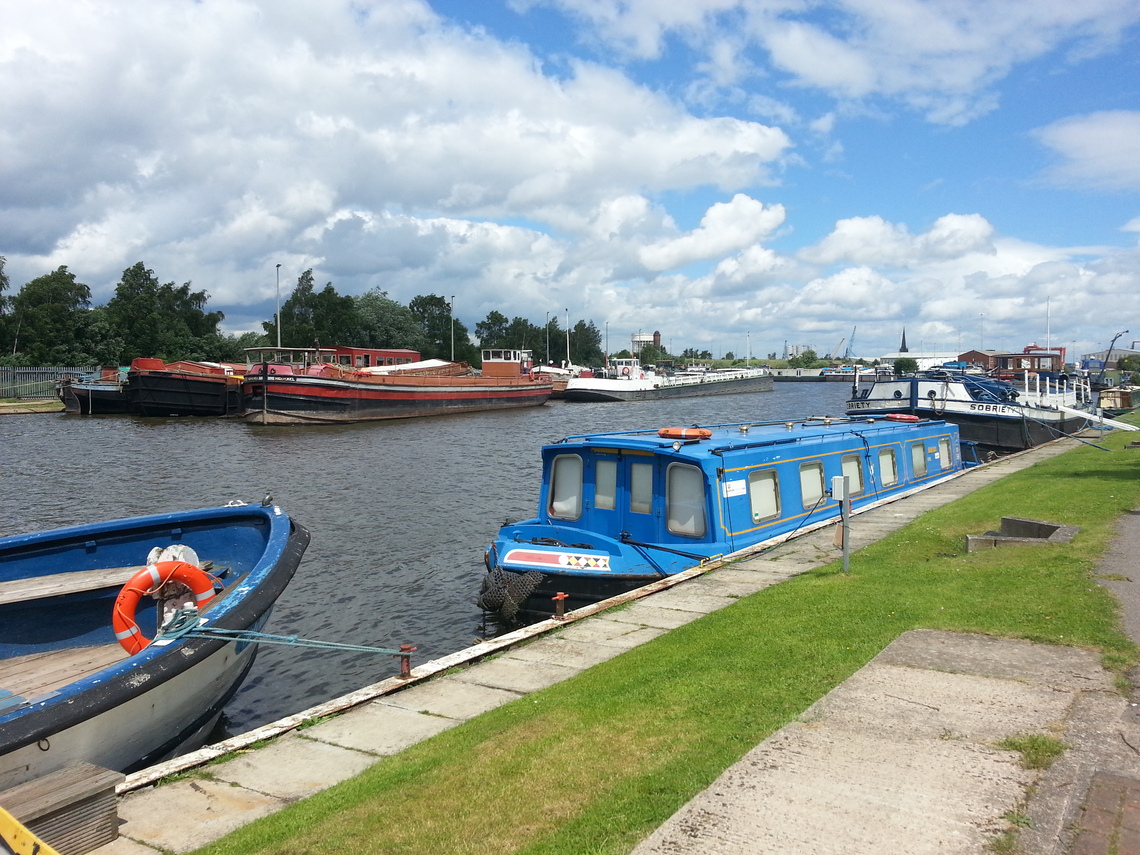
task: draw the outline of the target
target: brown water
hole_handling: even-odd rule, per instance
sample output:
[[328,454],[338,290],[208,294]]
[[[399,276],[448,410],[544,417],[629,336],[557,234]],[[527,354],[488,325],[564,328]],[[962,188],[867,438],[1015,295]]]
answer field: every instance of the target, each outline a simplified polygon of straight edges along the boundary
[[[556,401],[535,409],[343,426],[263,427],[225,419],[146,419],[128,416],[0,415],[0,536],[116,518],[224,504],[232,499],[257,502],[266,494],[312,532],[312,542],[294,580],[279,601],[265,632],[390,649],[407,642],[419,648],[412,662],[437,658],[470,645],[476,637],[493,633],[474,603],[483,572],[482,551],[502,523],[534,516],[540,483],[539,446],[575,433],[842,414],[849,387],[842,383],[777,383],[773,392],[651,402],[579,404]],[[226,710],[226,727],[239,733],[397,673],[398,662],[385,655],[264,646],[248,679]]]

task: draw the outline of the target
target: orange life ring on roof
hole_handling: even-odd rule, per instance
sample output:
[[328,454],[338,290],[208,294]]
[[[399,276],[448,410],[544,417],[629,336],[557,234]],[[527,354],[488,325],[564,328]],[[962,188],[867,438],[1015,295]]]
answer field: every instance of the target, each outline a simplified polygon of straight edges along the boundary
[[151,642],[141,632],[135,619],[136,608],[142,597],[157,592],[160,587],[170,581],[177,581],[189,588],[193,595],[197,606],[201,608],[215,596],[213,581],[209,575],[195,565],[181,561],[164,561],[148,565],[133,576],[119,592],[113,608],[112,623],[116,639],[129,654],[137,654]]
[[695,440],[709,439],[712,435],[712,431],[704,428],[663,428],[658,430],[658,435],[663,438],[670,439]]
[[911,414],[893,413],[887,415],[887,419],[902,422],[917,422],[920,420],[918,416]]

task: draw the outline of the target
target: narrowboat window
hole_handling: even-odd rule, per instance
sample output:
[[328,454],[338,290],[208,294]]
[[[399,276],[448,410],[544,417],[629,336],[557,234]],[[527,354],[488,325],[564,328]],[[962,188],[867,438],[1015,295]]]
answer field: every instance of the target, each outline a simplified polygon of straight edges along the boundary
[[595,490],[594,507],[603,510],[616,510],[617,481],[617,460],[597,460],[595,466]]
[[674,534],[693,537],[702,537],[706,534],[705,487],[703,472],[699,467],[687,464],[674,463],[669,466],[666,473],[666,514],[668,531]]
[[842,475],[849,477],[849,495],[859,495],[864,491],[863,472],[859,455],[847,455],[842,458]]
[[555,457],[552,467],[548,512],[552,517],[575,520],[580,517],[581,511],[582,481],[582,458],[577,455],[566,454]]
[[916,477],[921,477],[927,475],[927,462],[926,451],[924,442],[917,442],[910,445],[911,455],[914,472]]
[[952,468],[953,462],[952,448],[948,438],[943,437],[939,439],[938,445],[941,468],[944,470]]
[[653,464],[634,463],[630,464],[630,512],[648,514],[652,512],[652,496]]
[[824,496],[825,490],[823,464],[819,462],[801,464],[800,469],[800,478],[802,502],[805,508],[814,506]]
[[776,471],[771,469],[749,473],[749,493],[752,517],[754,522],[778,516],[780,511],[779,485]]
[[879,466],[881,482],[883,486],[892,486],[898,482],[898,477],[897,464],[895,450],[889,448],[879,450]]

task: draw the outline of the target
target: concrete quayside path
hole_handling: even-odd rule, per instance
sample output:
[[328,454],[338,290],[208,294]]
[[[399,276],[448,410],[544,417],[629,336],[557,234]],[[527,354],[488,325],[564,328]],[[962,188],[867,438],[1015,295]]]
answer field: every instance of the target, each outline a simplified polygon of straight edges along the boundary
[[[636,855],[880,853],[984,853],[1013,816],[1020,819],[1019,851],[1038,855],[1140,855],[1140,725],[1093,653],[1069,648],[922,630],[906,633],[794,721],[762,742],[642,843]],[[120,788],[120,838],[96,851],[100,855],[139,855],[189,852],[238,828],[357,774],[376,762],[488,710],[563,680],[745,596],[839,558],[831,526],[780,545],[760,556],[690,575],[621,608],[529,628],[412,669],[412,681],[389,680],[132,777]],[[1062,441],[996,462],[918,494],[853,517],[852,548],[861,548],[934,508],[1075,444]],[[1047,772],[1026,771],[1015,752],[994,748],[997,741],[1028,731],[1053,733],[1070,747]],[[1139,515],[1122,519],[1121,548],[1111,551],[1106,572],[1122,578],[1140,553]],[[1124,603],[1125,622],[1140,628],[1140,595],[1132,595],[1132,582],[1111,582]],[[207,776],[151,786],[163,777],[219,757]],[[338,713],[300,731],[299,723]]]

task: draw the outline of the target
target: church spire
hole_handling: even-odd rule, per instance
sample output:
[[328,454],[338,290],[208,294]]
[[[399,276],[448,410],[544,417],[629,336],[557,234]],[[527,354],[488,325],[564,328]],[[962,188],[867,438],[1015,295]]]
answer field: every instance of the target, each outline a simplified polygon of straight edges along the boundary
[[901,353],[907,353],[908,349],[906,341],[905,330],[905,326],[902,331],[902,337],[900,346],[899,351]]

